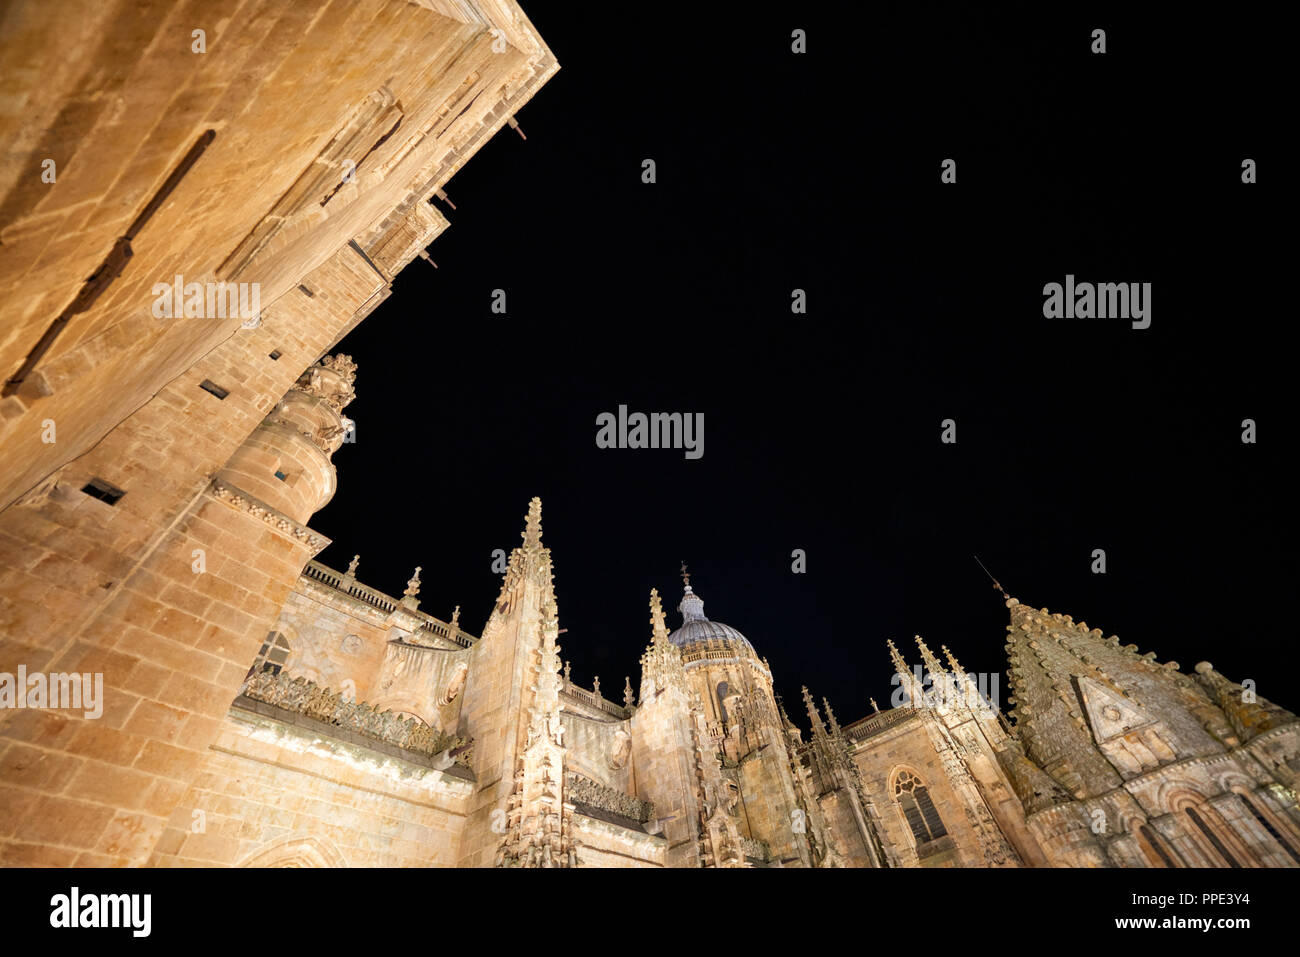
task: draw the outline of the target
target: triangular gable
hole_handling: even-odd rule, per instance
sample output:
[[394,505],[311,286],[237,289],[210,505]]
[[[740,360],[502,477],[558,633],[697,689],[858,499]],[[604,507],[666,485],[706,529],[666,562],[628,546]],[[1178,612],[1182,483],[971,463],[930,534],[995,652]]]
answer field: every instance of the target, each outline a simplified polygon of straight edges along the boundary
[[1095,740],[1100,744],[1150,724],[1152,720],[1141,706],[1102,683],[1088,676],[1077,676],[1077,681],[1085,712]]

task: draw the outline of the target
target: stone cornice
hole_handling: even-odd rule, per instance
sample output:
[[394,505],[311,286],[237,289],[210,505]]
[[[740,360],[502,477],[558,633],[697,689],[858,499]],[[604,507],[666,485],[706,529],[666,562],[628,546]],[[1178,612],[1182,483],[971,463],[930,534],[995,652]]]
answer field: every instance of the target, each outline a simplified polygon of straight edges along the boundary
[[309,548],[313,557],[331,543],[330,539],[294,520],[223,479],[214,477],[209,487],[210,494],[227,505],[260,520],[281,534]]

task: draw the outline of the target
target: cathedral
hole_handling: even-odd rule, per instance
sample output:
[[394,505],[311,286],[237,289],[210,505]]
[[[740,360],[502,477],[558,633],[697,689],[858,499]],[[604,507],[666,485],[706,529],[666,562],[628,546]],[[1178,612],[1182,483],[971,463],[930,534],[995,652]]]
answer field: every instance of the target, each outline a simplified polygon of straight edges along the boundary
[[[650,594],[647,639],[635,685],[631,674],[612,695],[576,684],[563,657],[550,551],[543,543],[541,501],[534,499],[481,636],[462,630],[458,606],[445,622],[420,610],[420,568],[399,598],[361,583],[358,555],[344,572],[308,561],[251,666],[211,749],[149,857],[149,865],[348,865],[563,867],[1286,867],[1300,866],[1300,823],[1296,803],[1300,721],[1200,662],[1193,677],[1081,622],[1006,598],[1011,712],[1005,715],[945,647],[941,659],[917,636],[914,665],[889,641],[899,703],[844,725],[804,687],[807,734],[775,696],[769,663],[739,629],[710,619],[686,571],[674,621],[657,590]],[[333,481],[331,463],[357,370],[347,356],[329,356],[306,372],[218,478],[220,493],[280,514],[306,516]],[[328,477],[296,488],[275,477],[271,462],[292,474]]]
[[[358,370],[339,343],[393,293],[393,280],[449,227],[446,185],[502,129],[560,69],[555,55],[514,0],[245,0],[234,17],[179,4],[122,0],[67,5],[17,0],[4,11],[10,31],[0,123],[0,367],[0,865],[11,867],[1292,867],[1300,865],[1300,722],[1202,661],[1189,673],[1063,615],[1006,598],[1009,712],[945,648],[884,646],[897,677],[896,699],[846,723],[805,688],[801,709],[776,697],[762,637],[707,618],[701,581],[649,593],[646,632],[624,636],[629,668],[622,688],[580,687],[566,663],[540,500],[533,500],[480,634],[423,610],[419,567],[399,597],[365,584],[359,556],[341,571],[315,561],[331,541],[308,524],[338,487],[333,455],[357,433],[348,415]],[[94,709],[24,705],[28,675],[59,689],[103,686]],[[555,224],[516,208],[501,230],[546,243]]]

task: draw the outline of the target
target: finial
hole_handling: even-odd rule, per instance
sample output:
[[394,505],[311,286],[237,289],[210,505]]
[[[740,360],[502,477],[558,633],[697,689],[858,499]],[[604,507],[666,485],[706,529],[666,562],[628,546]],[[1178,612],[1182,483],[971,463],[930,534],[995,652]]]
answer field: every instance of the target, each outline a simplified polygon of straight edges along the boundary
[[652,632],[653,640],[657,642],[667,639],[668,632],[660,598],[657,589],[651,589],[650,603]]
[[887,639],[887,645],[889,649],[892,661],[898,674],[905,675],[909,675],[910,671],[905,660],[892,641],[892,639]]
[[869,699],[870,703],[873,708],[873,713],[879,713],[880,711],[879,707],[877,703],[874,698]]
[[951,652],[946,645],[941,645],[941,649],[952,671],[960,680],[966,678],[966,673],[955,657]]
[[927,672],[937,678],[946,673],[944,669],[936,657],[924,642],[920,635],[915,635],[914,639],[921,653]]
[[624,701],[624,705],[626,709],[631,709],[634,703],[634,695],[630,680],[630,676],[625,676]]
[[839,735],[840,729],[828,699],[823,696],[823,704],[827,713],[827,720],[830,726],[832,735]]
[[571,661],[564,661],[564,682],[567,687],[571,682]]
[[601,696],[600,687],[600,681],[598,676],[593,676],[593,692],[598,698]]
[[458,630],[458,626],[460,607],[458,604],[454,609],[452,616],[449,623],[449,628],[453,631]]
[[812,697],[807,686],[802,686],[802,694],[814,734],[820,732],[824,733],[824,729],[822,721]]
[[683,561],[681,564],[681,574],[685,588],[688,593],[691,589],[690,582],[690,575],[688,571],[686,563]]
[[356,570],[359,564],[359,554],[355,554],[349,563],[347,569],[347,575],[354,578],[355,576]]
[[533,497],[530,502],[526,520],[526,526],[523,536],[525,548],[530,548],[540,546],[542,531],[541,522],[542,503],[540,497]]
[[416,566],[413,577],[407,581],[407,589],[403,592],[405,596],[413,598],[419,594],[421,582],[420,579],[421,566]]

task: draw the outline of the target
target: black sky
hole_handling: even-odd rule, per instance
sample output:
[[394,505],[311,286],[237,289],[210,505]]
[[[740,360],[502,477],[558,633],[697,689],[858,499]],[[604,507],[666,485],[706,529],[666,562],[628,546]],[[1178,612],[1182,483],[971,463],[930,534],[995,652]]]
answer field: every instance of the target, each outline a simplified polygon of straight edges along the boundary
[[[709,616],[739,628],[772,663],[779,691],[801,725],[800,684],[828,697],[845,723],[891,695],[887,636],[916,661],[912,634],[952,647],[969,671],[1003,672],[1006,612],[973,553],[1022,601],[1066,613],[1189,668],[1203,658],[1294,710],[1300,697],[1279,685],[1295,634],[1283,611],[1296,581],[1288,409],[1292,308],[1279,231],[1286,164],[1276,139],[1294,120],[1280,105],[1282,60],[1263,38],[1285,34],[1251,18],[1136,23],[1129,12],[1046,13],[1030,5],[823,12],[703,5],[688,17],[568,1],[524,6],[563,68],[517,116],[528,141],[504,129],[449,183],[451,228],[429,249],[440,270],[416,261],[396,279],[393,296],[338,347],[358,361],[357,443],[338,452],[339,493],[311,524],[336,541],[320,558],[338,569],[361,552],[360,580],[395,595],[421,564],[423,610],[479,630],[499,589],[490,553],[517,545],[529,497],[544,499],[544,538],[555,558],[563,651],[579,681],[616,699],[649,637],[647,592],[657,585],[677,626],[678,562],[687,560]],[[1042,286],[1069,273],[1086,282],[1152,282],[1152,328],[1138,332],[1119,320],[1044,320]],[[675,450],[598,450],[595,417],[623,403],[633,410],[705,413],[705,456],[692,462]],[[1240,183],[1242,158],[1259,162],[1259,184]],[[1239,442],[1244,417],[1258,421],[1259,445]],[[940,444],[940,420],[957,420],[958,444]],[[1107,54],[1089,53],[1092,28],[1107,29]],[[957,159],[958,184],[940,184],[940,162]],[[809,314],[790,314],[794,287],[807,290]],[[790,53],[791,29],[807,30],[808,54]],[[508,315],[489,312],[494,288],[507,291]],[[1090,573],[1092,549],[1106,549],[1107,574]],[[806,550],[808,573],[791,574],[792,549]],[[640,182],[644,158],[656,161],[658,183]]]

